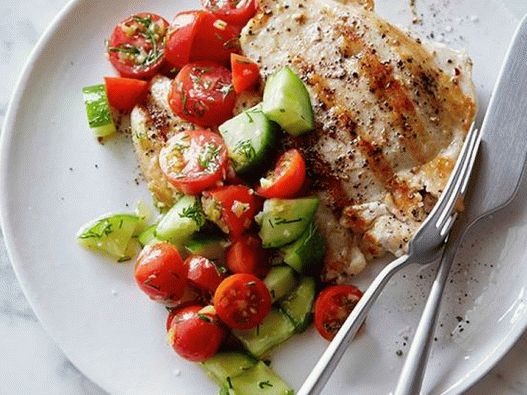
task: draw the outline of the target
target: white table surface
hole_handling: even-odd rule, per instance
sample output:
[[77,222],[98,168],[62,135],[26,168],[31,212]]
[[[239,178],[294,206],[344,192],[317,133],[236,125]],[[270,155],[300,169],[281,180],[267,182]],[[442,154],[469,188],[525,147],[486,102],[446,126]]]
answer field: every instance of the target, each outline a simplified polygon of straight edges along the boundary
[[[78,371],[65,357],[61,351],[44,331],[27,302],[19,286],[6,254],[3,238],[0,230],[0,357],[0,394],[37,394],[41,395],[82,394],[102,395],[104,392]],[[22,67],[31,50],[46,27],[67,0],[0,0],[0,7],[0,95],[0,124],[3,123],[9,100]],[[493,370],[469,391],[469,395],[482,394],[527,394],[527,333],[522,338]],[[527,11],[527,0],[509,0],[511,9],[519,15]]]

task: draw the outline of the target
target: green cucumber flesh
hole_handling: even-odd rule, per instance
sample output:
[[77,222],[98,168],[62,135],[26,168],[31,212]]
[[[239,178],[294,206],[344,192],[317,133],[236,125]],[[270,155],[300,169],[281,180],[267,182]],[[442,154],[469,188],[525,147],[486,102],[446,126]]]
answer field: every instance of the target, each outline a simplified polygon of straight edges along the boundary
[[266,84],[263,97],[263,112],[269,119],[277,123],[288,133],[295,136],[305,133],[314,129],[314,118],[312,106],[309,94],[306,87],[300,78],[288,67],[284,67],[269,78]]
[[280,303],[281,308],[294,324],[296,332],[302,332],[307,328],[311,321],[312,317],[312,309],[316,294],[316,286],[314,278],[310,277],[303,277],[296,288],[284,299]]
[[245,353],[239,352],[220,352],[209,359],[201,363],[201,365],[212,379],[221,386],[228,386],[228,378],[232,378],[240,375],[257,364],[257,360]]
[[298,273],[313,273],[322,262],[325,254],[325,242],[322,236],[318,230],[314,222],[311,222],[299,239],[291,244],[281,248],[284,258],[284,262],[291,267]]
[[89,125],[96,137],[106,137],[116,132],[116,128],[113,119],[110,106],[108,100],[105,86],[104,84],[86,87],[82,89]]
[[260,361],[253,367],[249,369],[239,376],[234,377],[229,380],[229,385],[227,394],[232,395],[293,395],[294,391],[270,368],[265,363]]
[[218,127],[228,149],[229,156],[233,163],[236,172],[240,174],[245,174],[256,169],[262,165],[269,156],[269,152],[273,147],[275,142],[278,129],[277,125],[266,117],[263,113],[260,106],[256,106],[241,113]]
[[265,356],[272,349],[290,338],[295,332],[295,327],[290,319],[284,313],[277,309],[273,309],[258,327],[247,330],[233,330],[234,336],[239,339],[246,349],[252,355],[258,358]]
[[144,247],[147,245],[152,245],[162,241],[156,237],[156,234],[157,224],[149,227],[139,234],[138,239],[139,242],[142,247]]
[[77,234],[77,241],[84,247],[103,252],[111,256],[123,261],[127,258],[132,258],[127,256],[127,249],[129,245],[136,228],[140,221],[139,217],[133,215],[123,214],[116,214],[104,216],[90,222],[82,227]]
[[225,257],[226,249],[229,243],[226,239],[216,236],[201,236],[197,235],[185,244],[185,248],[189,254],[202,256],[218,264],[225,265]]
[[272,297],[273,303],[288,294],[295,286],[297,282],[294,271],[291,267],[284,265],[280,266],[273,266],[270,271],[265,278],[264,282],[268,289]]
[[205,223],[205,218],[201,206],[199,198],[192,196],[183,196],[167,213],[163,218],[158,225],[155,233],[156,237],[162,240],[167,240],[175,242],[188,239],[196,232],[200,230]]
[[276,248],[284,246],[291,243],[299,238],[304,232],[313,219],[319,204],[319,199],[315,197],[307,197],[309,198],[291,199],[268,199],[265,201],[263,211],[259,213],[256,219],[260,226],[260,230],[259,234],[262,240],[262,244],[264,248]]

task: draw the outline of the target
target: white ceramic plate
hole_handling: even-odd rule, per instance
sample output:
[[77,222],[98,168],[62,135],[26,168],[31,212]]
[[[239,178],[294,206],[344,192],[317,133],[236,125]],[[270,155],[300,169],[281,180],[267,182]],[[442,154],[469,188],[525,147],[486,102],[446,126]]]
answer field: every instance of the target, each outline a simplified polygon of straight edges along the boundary
[[[106,211],[129,211],[138,198],[149,200],[145,185],[135,183],[138,172],[129,140],[121,137],[102,146],[95,141],[87,127],[81,95],[81,87],[99,82],[112,71],[104,58],[104,40],[116,22],[132,12],[148,10],[171,18],[177,11],[197,7],[197,1],[134,0],[79,0],[71,2],[43,37],[24,72],[8,114],[2,141],[1,160],[1,200],[2,222],[10,255],[19,279],[33,308],[45,327],[75,365],[101,387],[114,394],[213,394],[218,390],[198,367],[177,357],[166,343],[164,324],[166,313],[164,308],[151,302],[137,290],[132,278],[133,264],[118,265],[82,249],[74,241],[74,235],[80,225]],[[459,393],[476,381],[511,347],[527,325],[527,313],[524,302],[524,287],[527,282],[527,207],[523,201],[527,187],[523,187],[516,203],[484,224],[467,242],[458,262],[443,306],[438,333],[425,386],[428,393]],[[366,329],[349,350],[327,387],[326,394],[387,394],[393,388],[403,360],[395,351],[406,351],[433,273],[431,268],[418,271],[413,266],[393,281],[369,316]],[[459,0],[451,1],[420,0],[417,4],[419,13],[424,13],[424,25],[411,26],[413,30],[441,39],[458,48],[466,47],[476,63],[474,76],[483,108],[486,104],[509,41],[518,20],[498,1]],[[273,368],[297,389],[327,344],[312,329],[281,347],[273,356]],[[407,1],[382,0],[378,5],[379,11],[393,21],[410,26],[411,12]],[[381,265],[374,265],[357,283],[364,287]]]

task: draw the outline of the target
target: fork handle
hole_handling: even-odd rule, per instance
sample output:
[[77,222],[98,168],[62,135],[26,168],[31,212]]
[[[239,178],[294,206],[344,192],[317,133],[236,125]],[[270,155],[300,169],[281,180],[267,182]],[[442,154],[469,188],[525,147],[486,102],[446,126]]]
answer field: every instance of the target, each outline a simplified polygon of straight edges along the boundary
[[369,310],[393,275],[409,263],[409,255],[404,255],[391,263],[380,272],[364,294],[354,309],[315,366],[296,395],[319,395],[351,342],[364,321]]
[[459,246],[462,239],[458,233],[464,231],[464,227],[456,224],[449,238],[434,281],[411,346],[400,376],[394,395],[419,395],[420,393],[432,344],[432,340],[436,324],[442,297],[448,277],[451,266]]

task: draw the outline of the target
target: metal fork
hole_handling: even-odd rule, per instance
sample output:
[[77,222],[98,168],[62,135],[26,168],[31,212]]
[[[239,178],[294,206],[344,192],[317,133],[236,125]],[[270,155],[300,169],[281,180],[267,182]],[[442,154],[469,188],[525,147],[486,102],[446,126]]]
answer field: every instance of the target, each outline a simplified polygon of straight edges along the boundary
[[480,132],[472,125],[449,181],[439,200],[432,211],[409,243],[408,253],[393,261],[380,272],[369,287],[313,369],[300,389],[297,395],[314,395],[320,393],[344,354],[366,317],[367,313],[393,275],[411,263],[425,264],[437,260],[442,254],[444,242],[457,217],[457,213],[454,213],[454,206],[466,186],[474,163],[481,139]]

